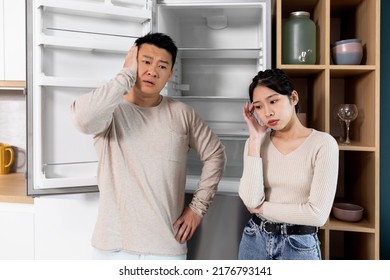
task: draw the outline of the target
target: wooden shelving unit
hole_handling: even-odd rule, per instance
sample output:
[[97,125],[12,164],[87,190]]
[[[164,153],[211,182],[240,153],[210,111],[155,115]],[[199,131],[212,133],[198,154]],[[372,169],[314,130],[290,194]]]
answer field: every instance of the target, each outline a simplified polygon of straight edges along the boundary
[[[323,259],[379,259],[379,190],[380,186],[379,169],[380,83],[380,0],[276,0],[276,67],[283,69],[294,81],[300,94],[303,112],[307,114],[308,126],[332,134],[337,140],[341,130],[338,122],[333,116],[332,110],[336,104],[345,103],[356,103],[360,112],[357,119],[351,123],[351,135],[352,145],[348,146],[339,145],[340,151],[340,162],[338,188],[336,195],[336,200],[359,204],[365,208],[363,221],[355,223],[342,222],[331,215],[328,221],[322,228],[319,235],[322,245]],[[292,65],[282,64],[282,29],[283,23],[292,11],[308,11],[317,27],[317,61],[315,65]],[[364,50],[363,59],[361,65],[334,65],[331,58],[330,45],[337,40],[356,38],[362,39]]]

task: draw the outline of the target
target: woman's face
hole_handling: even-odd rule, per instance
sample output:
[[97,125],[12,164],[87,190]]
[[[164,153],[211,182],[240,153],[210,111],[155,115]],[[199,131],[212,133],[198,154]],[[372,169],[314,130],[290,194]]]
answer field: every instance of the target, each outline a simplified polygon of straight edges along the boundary
[[274,130],[282,130],[286,128],[290,123],[292,119],[295,114],[295,106],[298,101],[298,94],[294,90],[291,96],[283,95],[267,87],[259,85],[254,89],[253,96],[253,101],[254,109],[256,113],[259,118],[266,126],[271,128]]

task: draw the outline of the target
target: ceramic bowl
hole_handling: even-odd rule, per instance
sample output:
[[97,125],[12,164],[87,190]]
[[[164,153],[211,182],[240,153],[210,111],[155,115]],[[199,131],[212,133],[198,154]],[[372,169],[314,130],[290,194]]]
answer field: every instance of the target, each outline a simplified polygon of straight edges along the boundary
[[343,221],[354,222],[360,221],[362,219],[363,215],[364,208],[358,205],[347,203],[334,203],[333,205],[332,212],[334,216],[338,219]]
[[360,65],[363,55],[363,49],[362,45],[361,40],[357,39],[349,39],[345,40],[338,41],[331,45],[331,49],[332,57],[334,63],[340,65]]

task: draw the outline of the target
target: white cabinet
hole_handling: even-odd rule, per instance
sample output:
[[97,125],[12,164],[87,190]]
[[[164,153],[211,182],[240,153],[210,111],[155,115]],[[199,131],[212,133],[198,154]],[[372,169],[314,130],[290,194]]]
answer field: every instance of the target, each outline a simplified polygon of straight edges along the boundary
[[0,80],[17,80],[22,81],[26,80],[26,49],[25,4],[25,0],[2,0],[0,3],[0,65]]
[[97,216],[99,193],[90,193],[88,194],[79,194],[38,197],[34,199],[34,203],[36,216],[35,223],[35,259],[40,260],[75,260],[90,259],[92,255],[91,239]]
[[29,260],[34,259],[34,204],[10,203],[0,203],[0,260]]

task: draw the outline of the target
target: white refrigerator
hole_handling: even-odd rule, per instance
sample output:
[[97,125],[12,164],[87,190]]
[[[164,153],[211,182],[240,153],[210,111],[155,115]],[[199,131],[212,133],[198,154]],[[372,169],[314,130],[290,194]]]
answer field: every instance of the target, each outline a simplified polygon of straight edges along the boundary
[[[223,193],[236,193],[242,170],[242,152],[247,133],[241,114],[243,104],[248,98],[248,86],[257,71],[271,67],[271,38],[272,0],[266,0],[156,0],[30,0],[26,2],[27,12],[27,115],[28,194],[34,196],[49,194],[97,192],[96,182],[97,160],[91,136],[82,134],[72,124],[69,111],[70,104],[76,97],[89,91],[115,76],[122,66],[127,51],[137,38],[151,31],[166,33],[172,37],[179,49],[174,75],[161,94],[171,96],[191,105],[220,137],[225,145],[228,159],[227,167],[218,192]],[[187,187],[189,193],[194,189],[201,170],[201,163],[194,152],[188,154]]]
[[[242,116],[242,107],[248,99],[248,87],[253,77],[258,71],[271,67],[271,26],[273,6],[273,0],[96,0],[26,0],[27,12],[27,149],[28,163],[27,170],[28,194],[40,198],[36,201],[38,228],[37,238],[44,244],[53,238],[51,231],[47,232],[45,225],[53,219],[58,222],[56,217],[50,217],[58,195],[68,194],[72,197],[95,196],[94,192],[98,191],[96,180],[97,162],[92,136],[81,134],[72,123],[69,108],[75,98],[103,84],[116,75],[121,68],[127,51],[137,38],[151,31],[166,33],[172,37],[179,49],[174,76],[161,93],[175,98],[191,105],[219,136],[226,148],[227,158],[226,169],[213,204],[193,237],[188,243],[188,259],[235,259],[243,227],[250,216],[237,194],[239,179],[242,173],[244,143],[248,135]],[[189,151],[187,164],[186,201],[190,200],[198,181],[202,166],[196,153]],[[82,217],[88,222],[91,217]],[[68,213],[67,208],[60,213]]]

